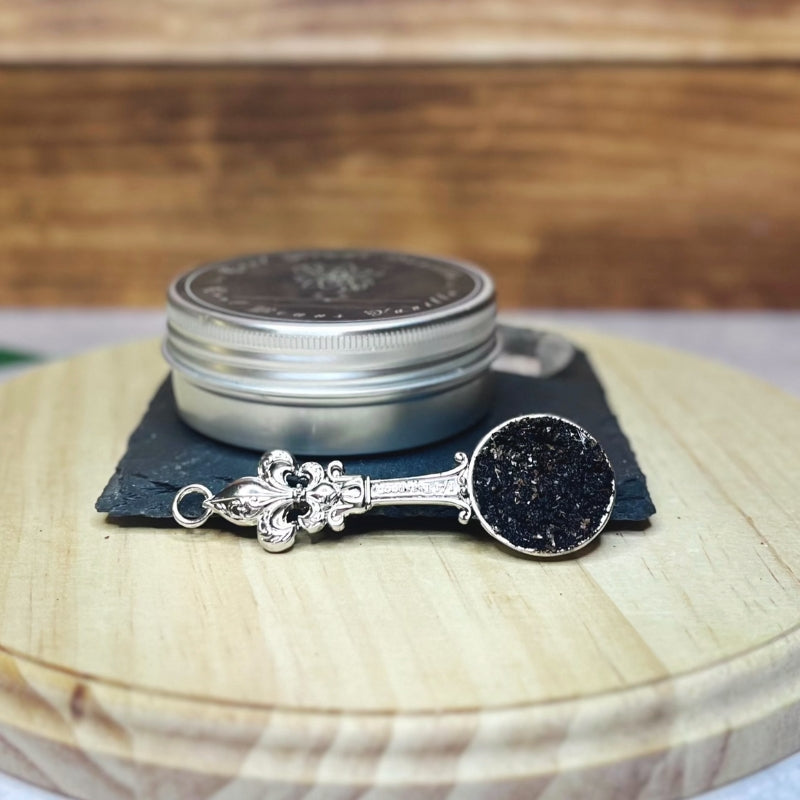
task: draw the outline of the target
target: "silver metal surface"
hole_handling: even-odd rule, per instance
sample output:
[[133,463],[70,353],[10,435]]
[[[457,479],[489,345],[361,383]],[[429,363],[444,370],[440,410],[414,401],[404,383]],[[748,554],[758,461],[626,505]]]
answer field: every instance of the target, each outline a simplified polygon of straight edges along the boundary
[[[206,486],[195,484],[189,485],[176,494],[172,507],[174,519],[184,527],[199,527],[215,513],[234,524],[257,527],[258,542],[269,552],[280,552],[291,547],[298,532],[317,533],[326,526],[336,531],[343,530],[345,518],[351,514],[361,514],[378,505],[412,504],[453,506],[459,509],[459,522],[466,523],[471,518],[472,510],[466,485],[466,475],[469,462],[464,452],[455,454],[456,466],[447,472],[401,479],[372,480],[367,476],[345,475],[341,461],[331,461],[326,468],[317,462],[297,463],[292,455],[281,449],[264,454],[259,462],[257,477],[239,478],[214,496]],[[192,494],[201,495],[203,512],[195,517],[187,517],[180,510],[181,503]]]
[[[615,496],[613,476],[603,513],[588,529],[579,533],[573,546],[548,547],[542,535],[543,547],[520,544],[509,531],[500,530],[487,519],[473,485],[475,464],[485,454],[494,436],[510,426],[529,420],[543,421],[551,426],[572,432],[579,438],[599,447],[590,434],[572,422],[552,415],[530,415],[509,420],[490,431],[477,446],[471,459],[462,451],[455,454],[455,466],[444,472],[412,477],[372,480],[368,476],[346,475],[341,461],[331,461],[326,468],[317,462],[297,463],[291,454],[281,449],[263,454],[259,462],[257,476],[239,478],[215,494],[199,483],[186,486],[176,494],[172,506],[173,517],[180,525],[192,528],[204,524],[214,513],[237,525],[256,526],[259,543],[269,552],[281,552],[292,547],[299,532],[317,533],[327,526],[335,531],[343,530],[346,516],[363,513],[378,506],[405,505],[449,506],[458,509],[458,521],[465,525],[474,515],[486,531],[509,548],[529,555],[548,556],[566,554],[582,548],[600,533],[610,518]],[[180,508],[183,501],[192,494],[202,497],[202,512],[197,516],[187,517]],[[494,468],[506,481],[514,482],[515,475],[507,472],[509,466],[500,457],[495,460]],[[548,475],[541,479],[557,483],[562,476]],[[540,493],[534,486],[533,497]]]
[[[499,349],[493,281],[475,266],[445,260],[391,252],[318,250],[253,255],[203,266],[175,280],[168,293],[168,330],[162,351],[172,368],[178,411],[188,424],[206,434],[229,443],[259,449],[277,446],[316,454],[381,452],[444,438],[472,423],[488,409],[490,381],[485,377]],[[406,425],[403,437],[398,435],[397,422]]]
[[423,392],[416,396],[412,394],[387,402],[353,401],[349,404],[324,400],[312,405],[314,399],[291,403],[234,397],[207,390],[176,373],[171,377],[176,401],[182,417],[191,427],[212,438],[245,448],[263,451],[277,445],[299,454],[332,455],[359,453],[363,454],[402,450],[422,445],[453,434],[470,426],[486,413],[492,398],[493,374],[487,371],[466,382],[445,388],[438,392]]

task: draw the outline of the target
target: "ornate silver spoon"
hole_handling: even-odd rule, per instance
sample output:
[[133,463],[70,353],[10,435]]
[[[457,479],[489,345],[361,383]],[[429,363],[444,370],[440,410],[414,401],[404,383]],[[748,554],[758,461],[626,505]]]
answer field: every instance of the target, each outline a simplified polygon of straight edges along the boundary
[[[256,525],[259,543],[271,553],[291,548],[299,531],[317,533],[327,525],[335,531],[343,530],[346,516],[389,505],[440,505],[456,507],[460,523],[467,523],[473,514],[488,533],[513,550],[537,556],[556,556],[573,552],[587,545],[601,532],[610,517],[616,492],[612,467],[600,444],[580,426],[558,416],[526,415],[506,421],[485,435],[470,458],[461,452],[455,454],[456,466],[445,472],[414,477],[373,480],[366,476],[346,475],[341,461],[331,461],[326,468],[316,462],[297,463],[289,453],[278,449],[263,455],[258,464],[258,477],[242,477],[215,494],[201,484],[191,484],[178,491],[171,506],[174,519],[184,527],[198,527],[215,513],[238,525]],[[194,493],[203,497],[201,515],[187,518],[179,509],[183,500]]]

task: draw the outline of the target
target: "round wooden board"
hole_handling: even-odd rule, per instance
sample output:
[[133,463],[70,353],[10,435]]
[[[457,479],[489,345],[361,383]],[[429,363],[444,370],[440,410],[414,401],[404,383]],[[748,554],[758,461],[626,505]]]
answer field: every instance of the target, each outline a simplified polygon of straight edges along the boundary
[[441,532],[398,530],[334,537],[275,556],[263,552],[254,539],[223,532],[111,526],[92,507],[165,369],[154,341],[112,349],[40,369],[0,388],[0,769],[79,798],[217,798],[312,797],[429,798],[585,798],[679,797],[699,792],[764,766],[800,748],[800,403],[763,383],[704,360],[623,340],[574,334],[590,352],[644,467],[659,512],[645,531],[608,532],[580,558],[542,561],[513,557],[476,531],[453,526]]

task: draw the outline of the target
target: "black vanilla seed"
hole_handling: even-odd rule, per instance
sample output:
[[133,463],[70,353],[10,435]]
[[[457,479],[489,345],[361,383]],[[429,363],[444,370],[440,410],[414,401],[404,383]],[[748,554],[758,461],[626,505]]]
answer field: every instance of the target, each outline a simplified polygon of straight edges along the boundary
[[566,420],[549,416],[528,416],[513,420],[496,430],[477,451],[473,459],[471,485],[475,504],[486,525],[495,536],[516,549],[548,555],[556,555],[578,549],[595,537],[607,521],[615,493],[614,474],[606,455],[596,440],[578,426]]

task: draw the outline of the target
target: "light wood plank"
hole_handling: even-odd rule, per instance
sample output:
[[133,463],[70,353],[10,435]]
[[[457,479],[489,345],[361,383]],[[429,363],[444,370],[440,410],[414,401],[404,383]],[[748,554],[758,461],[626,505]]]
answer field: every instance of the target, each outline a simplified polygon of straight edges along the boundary
[[41,369],[0,388],[0,448],[16,456],[0,464],[0,768],[77,797],[99,800],[163,797],[304,797],[312,786],[347,797],[368,790],[379,800],[408,794],[477,798],[583,796],[588,786],[596,800],[643,796],[656,800],[693,794],[764,766],[800,747],[800,506],[797,489],[800,413],[799,401],[737,372],[670,351],[587,334],[574,338],[591,353],[648,475],[658,512],[647,531],[609,531],[581,558],[540,562],[513,557],[465,529],[374,531],[298,544],[289,554],[266,555],[254,540],[228,532],[109,526],[91,506],[164,369],[156,341],[117,348]]
[[701,61],[796,59],[800,53],[800,3],[795,0],[668,2],[664,0],[572,0],[550,3],[521,0],[464,0],[432,3],[421,0],[383,0],[369,4],[352,0],[301,0],[285,4],[276,0],[195,0],[190,4],[176,0],[141,0],[129,3],[82,0],[70,3],[1,1],[0,6],[0,61],[7,63],[116,63],[132,61],[170,63],[326,63],[491,62],[559,60],[652,61],[695,59]]

